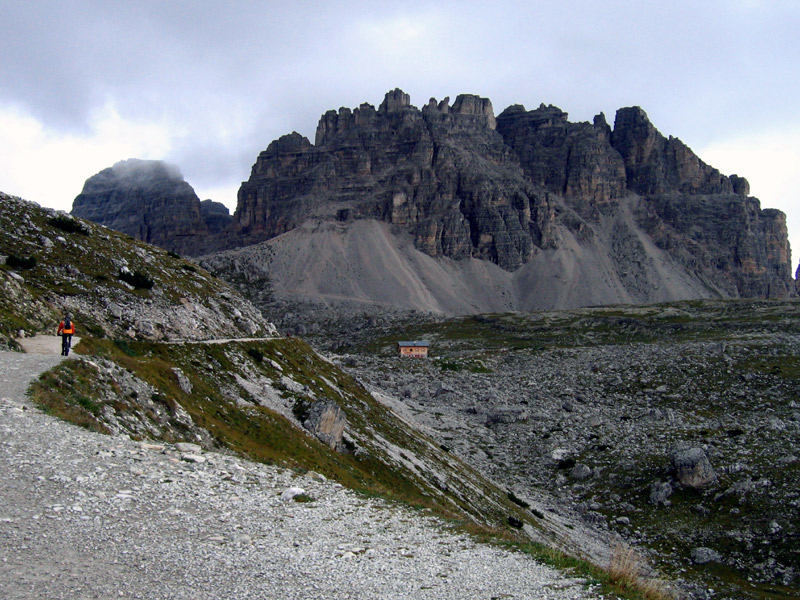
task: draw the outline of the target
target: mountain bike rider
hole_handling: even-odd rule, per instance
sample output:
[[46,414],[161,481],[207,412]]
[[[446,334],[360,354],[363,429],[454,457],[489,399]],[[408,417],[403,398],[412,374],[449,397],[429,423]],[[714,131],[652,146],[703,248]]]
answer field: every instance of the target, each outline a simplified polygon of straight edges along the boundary
[[72,336],[75,332],[74,324],[71,319],[71,315],[67,312],[58,327],[57,334],[58,335],[62,336],[62,349],[61,356],[68,356],[71,345]]

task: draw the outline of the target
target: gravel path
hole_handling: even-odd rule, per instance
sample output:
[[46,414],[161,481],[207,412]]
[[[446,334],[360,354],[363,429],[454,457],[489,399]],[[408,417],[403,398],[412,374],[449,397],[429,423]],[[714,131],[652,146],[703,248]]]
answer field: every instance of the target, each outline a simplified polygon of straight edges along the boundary
[[[221,454],[205,453],[190,445],[162,445],[94,434],[46,416],[32,406],[24,394],[30,380],[62,360],[56,355],[0,353],[0,599],[107,599],[111,598],[172,599],[418,599],[594,599],[584,584],[521,555],[474,543],[469,537],[447,530],[439,520],[374,499],[366,498],[311,473],[303,475]],[[302,502],[281,499],[281,494],[294,487],[302,488],[314,501]]]

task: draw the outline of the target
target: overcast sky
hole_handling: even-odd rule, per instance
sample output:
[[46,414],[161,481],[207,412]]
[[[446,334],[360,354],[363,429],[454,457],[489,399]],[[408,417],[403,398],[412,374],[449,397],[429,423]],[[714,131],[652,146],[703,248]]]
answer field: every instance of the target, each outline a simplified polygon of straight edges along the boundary
[[399,87],[411,95],[412,105],[421,106],[430,99],[471,92],[491,99],[496,115],[513,103],[533,109],[543,102],[565,109],[573,121],[589,120],[602,110],[611,125],[617,108],[639,104],[662,134],[679,137],[705,161],[724,173],[745,175],[763,206],[787,212],[794,258],[800,253],[800,0],[705,0],[653,2],[619,0],[503,1],[279,1],[100,0],[70,1],[5,0],[0,5],[0,190],[67,211],[88,177],[124,158],[162,159],[177,165],[201,198],[213,198],[235,209],[236,194],[260,151],[279,136],[296,130],[313,141],[318,118],[326,111],[368,102],[377,106],[387,91]]

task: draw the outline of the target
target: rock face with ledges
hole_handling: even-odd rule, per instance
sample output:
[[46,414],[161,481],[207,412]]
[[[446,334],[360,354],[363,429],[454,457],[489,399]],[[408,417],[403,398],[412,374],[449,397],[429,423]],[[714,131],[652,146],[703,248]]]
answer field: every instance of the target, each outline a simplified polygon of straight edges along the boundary
[[526,174],[533,183],[565,198],[582,214],[590,217],[595,213],[596,205],[627,195],[625,166],[622,157],[611,147],[611,130],[602,113],[596,116],[593,123],[569,123],[566,113],[555,107],[542,105],[537,110],[526,111],[523,106],[515,105],[505,110],[497,119],[498,129],[506,142],[519,156]]
[[621,108],[617,112],[611,142],[614,148],[621,156],[625,165],[628,189],[641,195],[677,192],[692,194],[721,194],[732,193],[742,195],[749,195],[749,185],[745,179],[734,175],[725,178],[718,170],[705,164],[680,140],[671,136],[667,139],[654,127],[643,110],[639,107]]
[[399,90],[388,93],[378,109],[366,103],[353,110],[346,108],[325,113],[320,120],[314,145],[295,132],[272,143],[254,164],[250,179],[241,186],[234,226],[237,238],[250,243],[265,240],[294,228],[310,216],[345,221],[372,217],[411,230],[417,247],[432,256],[445,256],[457,259],[472,256],[487,259],[511,270],[528,261],[537,248],[547,244],[552,214],[546,195],[536,191],[524,177],[516,156],[495,129],[495,120],[490,100],[470,95],[459,96],[451,107],[448,98],[438,103],[433,99],[421,111],[410,104],[408,95]]
[[[781,212],[761,209],[757,200],[748,196],[749,184],[737,175],[725,176],[705,163],[677,138],[662,136],[639,106],[617,110],[613,131],[601,112],[592,122],[570,123],[567,113],[551,105],[529,111],[519,104],[509,107],[495,119],[489,99],[463,94],[453,103],[432,99],[419,110],[411,104],[409,96],[398,89],[388,93],[377,109],[369,104],[326,112],[319,121],[314,144],[295,132],[272,143],[254,164],[250,179],[241,186],[232,246],[266,240],[293,229],[309,218],[348,221],[370,218],[388,222],[412,233],[415,248],[433,257],[486,259],[511,272],[532,261],[542,251],[562,252],[575,242],[600,262],[611,261],[620,274],[630,273],[630,263],[637,265],[641,280],[653,279],[646,266],[654,257],[641,246],[644,236],[712,295],[783,296],[796,293],[790,270],[785,220]],[[635,228],[621,236],[615,225],[623,202],[635,206]]]

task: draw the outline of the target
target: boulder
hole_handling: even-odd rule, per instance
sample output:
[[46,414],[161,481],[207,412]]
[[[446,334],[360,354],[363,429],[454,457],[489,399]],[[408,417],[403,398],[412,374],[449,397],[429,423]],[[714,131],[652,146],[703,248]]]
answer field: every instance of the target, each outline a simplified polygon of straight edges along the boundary
[[180,388],[185,394],[191,394],[193,387],[192,383],[189,379],[181,369],[177,367],[173,367],[172,370],[176,377]]
[[691,550],[691,559],[696,564],[706,564],[712,562],[721,562],[722,558],[720,554],[712,549],[704,547],[697,547]]
[[704,450],[698,447],[683,447],[674,448],[670,455],[671,470],[676,480],[683,486],[694,488],[701,488],[716,482],[716,475]]
[[287,502],[292,500],[296,497],[300,495],[305,494],[305,489],[298,487],[290,487],[285,490],[281,493],[280,498],[282,501]]
[[672,495],[673,489],[669,482],[662,482],[654,482],[651,486],[649,498],[649,502],[654,505],[671,506],[671,501],[667,499]]
[[582,463],[577,463],[570,472],[571,477],[575,479],[582,480],[589,479],[592,475],[592,469],[586,465]]
[[304,427],[320,440],[334,450],[342,452],[346,449],[343,440],[343,436],[347,423],[345,414],[334,401],[322,400],[315,403],[309,408],[308,415],[303,423]]

